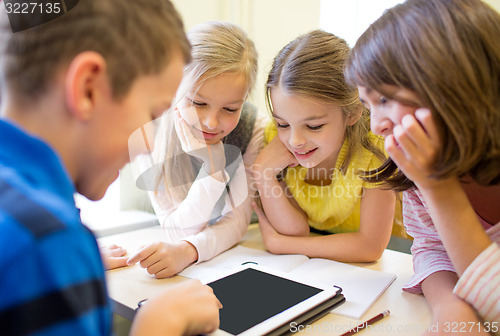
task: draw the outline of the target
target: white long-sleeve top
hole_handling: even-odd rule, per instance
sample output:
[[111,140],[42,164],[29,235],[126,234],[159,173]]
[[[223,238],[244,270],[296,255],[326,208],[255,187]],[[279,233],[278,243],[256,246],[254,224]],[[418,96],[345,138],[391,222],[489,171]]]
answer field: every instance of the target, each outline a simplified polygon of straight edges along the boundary
[[208,260],[228,249],[240,241],[250,222],[252,211],[251,203],[255,194],[255,189],[251,172],[251,168],[263,146],[263,138],[264,128],[269,118],[258,113],[250,141],[243,156],[243,161],[237,169],[229,184],[231,196],[236,207],[232,210],[232,203],[226,193],[226,200],[222,215],[213,225],[208,225],[215,205],[226,188],[226,184],[211,176],[206,174],[201,170],[196,179],[191,186],[185,199],[178,206],[165,191],[148,191],[152,205],[168,241],[184,240],[190,243],[198,250],[198,262]]

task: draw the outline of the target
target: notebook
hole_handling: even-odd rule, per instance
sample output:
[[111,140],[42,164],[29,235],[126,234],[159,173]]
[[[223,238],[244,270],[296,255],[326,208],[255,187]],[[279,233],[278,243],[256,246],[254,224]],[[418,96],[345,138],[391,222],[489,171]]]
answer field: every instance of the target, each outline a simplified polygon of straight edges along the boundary
[[210,260],[193,265],[187,268],[179,274],[186,277],[198,279],[202,282],[207,279],[212,279],[243,264],[260,265],[278,271],[287,273],[306,282],[318,283],[330,286],[336,285],[342,288],[342,292],[345,297],[346,302],[332,311],[332,313],[360,320],[366,312],[396,278],[396,274],[372,270],[326,259],[316,258],[309,258],[304,255],[275,255],[264,251],[238,246],[226,251]]

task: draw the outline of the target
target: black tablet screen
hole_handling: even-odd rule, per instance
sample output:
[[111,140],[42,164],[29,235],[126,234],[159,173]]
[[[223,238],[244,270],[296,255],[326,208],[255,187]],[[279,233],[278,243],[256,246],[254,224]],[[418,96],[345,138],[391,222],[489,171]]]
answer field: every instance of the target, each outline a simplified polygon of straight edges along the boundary
[[316,288],[257,270],[250,268],[236,273],[208,284],[213,289],[215,294],[224,306],[220,311],[220,329],[232,334],[236,335],[273,316],[322,291],[321,289]]

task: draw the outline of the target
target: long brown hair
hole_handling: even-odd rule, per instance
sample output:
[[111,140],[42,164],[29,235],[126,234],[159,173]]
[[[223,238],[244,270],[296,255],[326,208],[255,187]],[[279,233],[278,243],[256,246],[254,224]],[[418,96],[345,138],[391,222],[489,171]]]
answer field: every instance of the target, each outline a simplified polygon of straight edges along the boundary
[[[346,77],[350,83],[370,88],[390,97],[390,93],[384,91],[384,85],[392,85],[411,90],[417,95],[423,106],[429,108],[439,131],[442,147],[434,166],[433,178],[470,175],[478,184],[491,185],[500,183],[500,15],[481,0],[409,0],[388,10],[359,38],[347,62]],[[397,167],[390,158],[377,170],[371,172],[371,179],[378,182],[385,181],[395,190],[406,190],[414,185]]]

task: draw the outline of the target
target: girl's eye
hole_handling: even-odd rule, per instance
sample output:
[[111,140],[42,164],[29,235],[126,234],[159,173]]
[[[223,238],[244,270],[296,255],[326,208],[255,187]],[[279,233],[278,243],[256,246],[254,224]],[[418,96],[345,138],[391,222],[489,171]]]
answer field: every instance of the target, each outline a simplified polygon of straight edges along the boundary
[[308,125],[307,127],[312,130],[318,130],[320,129],[325,125],[323,124],[315,126],[310,126]]
[[289,127],[289,125],[276,123],[277,127],[280,128],[285,128]]
[[199,102],[195,101],[191,101],[192,104],[196,106],[204,106],[207,104]]
[[388,102],[388,99],[386,97],[382,96],[381,96],[379,100],[380,104],[384,104]]
[[227,111],[233,113],[238,111],[239,109],[240,108],[235,109],[229,108],[223,108]]

